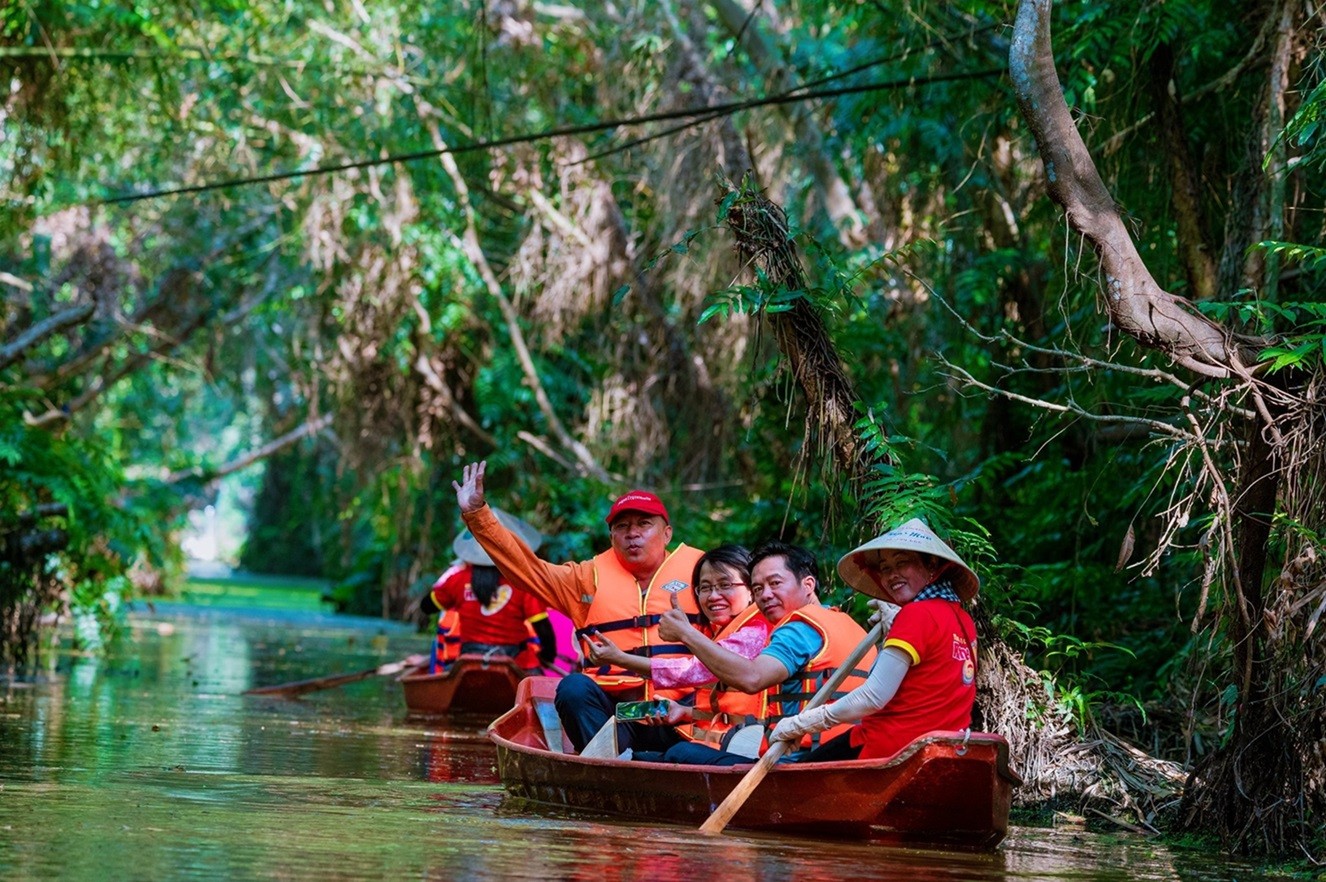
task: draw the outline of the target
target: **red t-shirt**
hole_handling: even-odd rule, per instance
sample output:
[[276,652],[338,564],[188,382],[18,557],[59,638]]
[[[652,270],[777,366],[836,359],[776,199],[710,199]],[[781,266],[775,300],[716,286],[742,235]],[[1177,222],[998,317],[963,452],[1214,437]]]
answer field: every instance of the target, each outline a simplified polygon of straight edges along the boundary
[[851,745],[863,747],[860,759],[890,757],[919,736],[934,730],[959,730],[971,726],[971,712],[975,697],[976,636],[974,623],[960,604],[942,600],[925,600],[904,605],[892,625],[884,647],[897,647],[907,654],[912,662],[895,695],[884,708],[866,717],[852,730]]
[[436,605],[444,609],[457,609],[460,617],[461,638],[465,642],[497,644],[522,644],[529,636],[525,623],[547,616],[547,605],[526,592],[513,588],[505,580],[501,580],[489,604],[485,606],[480,603],[471,590],[471,564],[458,564],[442,575],[432,588],[432,596]]

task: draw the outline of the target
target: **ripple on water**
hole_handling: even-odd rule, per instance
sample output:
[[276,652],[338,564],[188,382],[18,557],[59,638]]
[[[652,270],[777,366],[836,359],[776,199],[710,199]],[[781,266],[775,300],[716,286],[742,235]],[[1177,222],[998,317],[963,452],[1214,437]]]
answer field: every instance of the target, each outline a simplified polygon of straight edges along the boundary
[[876,845],[730,832],[715,840],[678,825],[608,819],[507,801],[497,783],[494,750],[483,735],[484,720],[407,720],[398,683],[376,677],[293,701],[243,697],[248,687],[372,667],[422,649],[428,638],[371,621],[204,610],[158,604],[156,616],[135,616],[137,641],[102,661],[64,657],[19,687],[5,690],[0,719],[0,878],[106,879],[357,878],[636,880],[703,878],[853,882],[857,880],[1183,879],[1187,882],[1228,879],[1232,868],[1205,855],[1178,854],[1141,839],[1015,827],[1000,851],[970,854],[887,848]]

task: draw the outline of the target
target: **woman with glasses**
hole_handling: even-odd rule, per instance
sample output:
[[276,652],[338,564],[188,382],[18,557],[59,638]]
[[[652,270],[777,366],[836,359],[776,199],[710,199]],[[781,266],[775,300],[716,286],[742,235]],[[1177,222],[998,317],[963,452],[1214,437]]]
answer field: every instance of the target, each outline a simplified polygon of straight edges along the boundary
[[[636,760],[684,762],[689,743],[705,744],[720,750],[728,746],[733,734],[743,725],[755,722],[760,698],[720,685],[712,673],[695,657],[658,657],[653,659],[626,653],[607,641],[587,638],[587,663],[616,665],[653,680],[655,688],[696,688],[694,707],[670,700],[667,714],[645,722],[674,726],[684,741],[663,753],[641,751],[634,754]],[[754,658],[767,645],[769,624],[753,603],[749,583],[750,551],[739,545],[722,545],[704,554],[698,561],[691,583],[703,621],[701,629],[721,646],[745,658]]]

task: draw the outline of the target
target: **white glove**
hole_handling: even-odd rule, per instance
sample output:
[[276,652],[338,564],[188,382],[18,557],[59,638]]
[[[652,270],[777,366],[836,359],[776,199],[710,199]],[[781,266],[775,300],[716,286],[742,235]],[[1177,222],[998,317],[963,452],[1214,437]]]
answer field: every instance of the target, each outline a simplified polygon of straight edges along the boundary
[[886,636],[894,620],[901,610],[901,606],[882,599],[869,599],[866,604],[872,611],[868,622],[871,627],[882,622],[884,623],[883,632]]
[[806,734],[821,731],[830,725],[825,718],[829,706],[820,706],[780,720],[770,735],[770,741],[796,741]]

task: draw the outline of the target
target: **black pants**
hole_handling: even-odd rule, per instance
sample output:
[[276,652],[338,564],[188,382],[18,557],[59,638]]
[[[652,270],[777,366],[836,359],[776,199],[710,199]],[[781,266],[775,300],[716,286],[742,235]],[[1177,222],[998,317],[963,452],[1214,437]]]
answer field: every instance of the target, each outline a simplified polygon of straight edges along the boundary
[[[616,702],[643,698],[643,694],[615,693],[611,696],[589,677],[578,672],[565,677],[559,682],[554,703],[566,734],[578,752],[582,749],[614,714]],[[682,739],[671,726],[653,726],[636,723],[617,723],[617,745],[619,752],[627,748],[663,751]]]
[[722,766],[747,765],[757,761],[749,757],[723,751],[704,745],[683,740],[663,752],[647,751],[634,751],[633,759],[640,761]]

